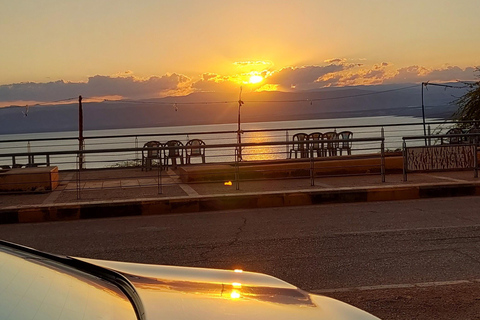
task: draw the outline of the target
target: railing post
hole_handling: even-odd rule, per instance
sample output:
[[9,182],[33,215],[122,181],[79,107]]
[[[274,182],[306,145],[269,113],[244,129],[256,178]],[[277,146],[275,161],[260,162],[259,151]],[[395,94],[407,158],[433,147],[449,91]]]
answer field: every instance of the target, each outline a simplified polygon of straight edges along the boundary
[[235,149],[235,178],[236,190],[239,190],[239,155],[239,150],[240,146],[238,144],[237,147]]
[[311,186],[314,186],[315,185],[314,176],[314,158],[312,153],[312,156],[310,158],[310,174]]
[[27,158],[28,158],[27,162],[27,166],[29,167],[33,164],[34,160],[33,162],[33,156],[30,155],[31,151],[31,147],[30,142],[29,140],[27,143],[27,151],[29,154]]
[[384,129],[382,126],[381,131],[381,139],[382,137],[381,144],[381,174],[382,182],[385,182],[385,153],[384,142],[385,138],[384,137]]
[[289,152],[289,134],[287,129],[286,131],[286,158],[288,158]]
[[135,149],[136,147],[135,156],[135,160],[138,164],[139,158],[138,143],[138,138],[139,137],[135,136]]
[[158,194],[163,194],[162,176],[163,164],[164,159],[162,158],[162,154],[164,154],[164,152],[161,152],[163,151],[159,149],[158,151],[160,154],[159,160],[160,162],[157,166],[157,190]]
[[476,135],[474,139],[474,162],[475,164],[474,169],[475,173],[474,174],[474,178],[478,178],[478,157],[477,153],[478,139],[478,135]]
[[427,128],[428,130],[428,137],[429,135],[428,140],[428,146],[431,146],[431,130],[430,123]]
[[77,200],[80,200],[81,198],[81,165],[80,161],[81,157],[79,153],[78,152],[76,159],[76,163],[77,173],[76,177],[77,193]]
[[407,181],[407,156],[406,141],[407,140],[403,139],[403,173],[403,181]]

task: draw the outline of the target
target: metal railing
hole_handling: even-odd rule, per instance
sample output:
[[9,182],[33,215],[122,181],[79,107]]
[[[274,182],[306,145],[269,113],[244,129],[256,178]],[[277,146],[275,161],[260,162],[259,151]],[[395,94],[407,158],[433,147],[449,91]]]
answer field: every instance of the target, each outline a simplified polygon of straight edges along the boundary
[[[404,157],[407,148],[421,147],[452,146],[441,143],[453,138],[480,140],[480,134],[451,134],[407,135],[413,133],[423,132],[422,123],[410,124],[398,124],[354,126],[319,127],[255,130],[243,130],[243,144],[235,144],[237,131],[202,132],[163,134],[142,134],[99,136],[86,137],[87,149],[79,152],[77,138],[70,137],[39,139],[0,140],[0,148],[9,152],[0,153],[0,164],[10,166],[15,164],[34,167],[57,166],[60,170],[55,182],[60,184],[58,201],[117,199],[127,199],[134,196],[151,198],[191,195],[187,186],[194,188],[198,194],[215,189],[221,194],[228,190],[219,186],[229,182],[235,190],[254,192],[260,188],[267,191],[271,186],[284,184],[283,188],[290,188],[293,180],[295,186],[320,186],[319,179],[335,177],[348,177],[364,175],[379,175],[385,181],[385,161],[390,155],[399,156],[402,149]],[[164,141],[180,137],[187,141],[191,138],[203,138],[205,142],[205,164],[198,158],[192,158],[192,165],[180,164],[178,170],[171,170],[172,164],[165,165],[169,150],[181,150],[186,151],[186,147],[157,147],[159,157],[153,161],[153,171],[142,171],[142,153],[149,151],[141,147],[146,141],[157,139]],[[297,132],[340,131],[346,129],[353,131],[354,139],[335,139],[337,144],[347,141],[352,144],[351,155],[329,156],[326,140],[291,141],[291,136]],[[29,178],[24,189],[19,182],[0,183],[7,190],[10,183],[12,193],[50,191],[38,184],[43,178],[43,173],[28,171]],[[429,123],[429,133],[444,133],[455,123],[436,122],[443,125],[430,129],[436,123]],[[296,159],[289,159],[292,148],[302,146],[308,151]],[[6,145],[20,142],[29,144],[28,152],[20,151],[23,147],[9,149]],[[324,153],[317,153],[309,148],[314,144],[324,145]],[[85,169],[79,167],[79,157],[84,157]],[[397,140],[402,141],[397,149]],[[238,157],[241,149],[242,160]],[[474,168],[476,173],[478,165]]]
[[[124,198],[129,189],[144,189],[143,195],[150,197],[174,195],[179,192],[185,194],[180,185],[188,185],[222,184],[230,182],[235,185],[235,190],[240,190],[241,184],[254,181],[287,181],[293,179],[308,179],[310,186],[315,186],[315,180],[327,177],[366,175],[381,175],[381,181],[385,181],[385,150],[383,136],[351,139],[334,139],[335,143],[347,142],[352,144],[352,155],[332,156],[315,156],[308,146],[315,144],[326,144],[327,140],[314,140],[298,142],[280,141],[213,144],[202,146],[210,159],[228,159],[228,161],[211,161],[204,164],[199,160],[192,159],[194,164],[179,164],[179,170],[171,171],[172,165],[167,161],[170,151],[185,151],[188,147],[183,146],[179,147],[137,148],[117,148],[79,151],[73,150],[15,153],[0,154],[0,159],[9,158],[48,159],[48,164],[56,166],[55,158],[64,159],[66,155],[76,160],[72,163],[77,169],[61,171],[57,183],[63,186],[62,190],[76,195],[76,200],[83,199],[82,195],[97,199],[104,193],[115,193],[116,196],[106,195],[107,198],[115,197]],[[149,150],[155,150],[160,156],[154,162],[150,171],[143,171],[142,161],[138,161],[135,155]],[[289,149],[303,145],[308,152],[304,156],[296,159],[288,159]],[[87,168],[92,167],[100,167],[105,169],[82,169],[78,165],[80,157],[84,157]],[[239,149],[243,150],[243,162],[237,157]],[[245,158],[260,156],[257,160],[245,160]],[[105,168],[105,163],[116,163],[109,168]],[[364,159],[374,159],[372,163],[362,162]],[[32,186],[36,182],[34,178],[28,182]],[[32,171],[28,174],[34,177],[37,173]],[[261,159],[266,154],[270,155],[268,159]],[[204,169],[191,171],[187,168]],[[22,190],[28,192],[37,190]],[[16,169],[21,171],[26,168]]]
[[[356,138],[363,138],[380,135],[383,128],[384,134],[386,151],[400,151],[402,147],[402,137],[409,135],[415,135],[423,133],[423,123],[411,123],[366,125],[294,127],[274,129],[260,129],[242,130],[242,142],[249,142],[290,142],[293,135],[298,132],[319,132],[351,130]],[[140,147],[150,140],[156,140],[164,142],[175,139],[186,142],[192,138],[198,138],[204,140],[206,144],[237,143],[237,130],[224,130],[223,131],[207,132],[202,131],[167,133],[155,133],[116,135],[97,135],[84,137],[86,150],[99,150],[128,147],[137,148],[133,157],[129,152],[124,156],[124,161],[139,161],[141,157]],[[62,151],[69,150],[74,151],[78,150],[78,137],[60,137],[54,138],[10,139],[0,140],[0,154],[22,154],[40,151]],[[268,149],[261,153],[251,148],[247,148],[242,156],[247,160],[275,159],[279,151],[277,146]],[[75,168],[75,158],[70,154],[56,154],[50,161],[62,170]],[[428,133],[442,133],[457,123],[441,121],[428,123]],[[107,161],[108,155],[97,153],[91,155],[91,157],[105,157],[104,162],[98,161],[90,161],[90,168],[93,163],[99,164],[95,168],[107,167],[115,164],[118,158]],[[229,155],[226,159],[214,153],[210,153],[208,162],[220,162],[233,161],[234,156]],[[29,163],[28,159],[17,156],[18,162]],[[2,166],[10,165],[3,156],[0,160]],[[360,154],[368,151],[358,147],[355,153]],[[285,153],[289,150],[289,144],[284,144]],[[368,144],[364,144],[364,149],[368,149]]]
[[[463,133],[461,134],[442,134],[422,136],[413,136],[403,137],[403,145],[402,149],[403,161],[403,180],[407,182],[407,176],[408,172],[419,171],[442,171],[449,170],[470,169],[474,169],[474,178],[478,178],[478,156],[477,152],[480,142],[480,133]],[[413,145],[407,145],[407,142],[413,143]],[[418,141],[425,142],[419,145]]]

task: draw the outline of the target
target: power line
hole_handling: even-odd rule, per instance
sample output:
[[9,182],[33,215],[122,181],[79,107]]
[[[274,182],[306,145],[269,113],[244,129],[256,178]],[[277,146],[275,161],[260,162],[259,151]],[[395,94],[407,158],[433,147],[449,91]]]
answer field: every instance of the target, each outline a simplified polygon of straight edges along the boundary
[[372,92],[365,93],[346,96],[334,97],[326,98],[306,99],[290,100],[264,101],[246,101],[249,102],[310,102],[321,101],[332,100],[336,100],[366,96],[381,94],[391,92],[409,89],[416,87],[417,87],[417,85],[414,85],[410,86],[401,88],[385,90],[384,91]]
[[[201,104],[205,105],[212,104],[221,104],[238,103],[238,101],[210,101],[188,102],[171,102],[157,101],[159,102],[154,101],[134,100],[112,100],[106,99],[99,103],[109,102],[118,103],[125,103],[130,104],[128,103],[143,104],[168,105],[196,105]],[[93,102],[88,102],[91,103],[95,103]]]
[[428,82],[422,82],[422,85],[428,90],[427,86],[430,85],[434,86],[438,86],[446,88],[463,89],[468,87],[472,88],[473,86],[473,84],[466,83],[464,82],[460,82],[464,84],[464,86],[457,86],[449,85],[445,84],[431,83],[427,81]]
[[[417,87],[419,85],[411,85],[411,86],[374,92],[369,92],[343,96],[308,99],[280,100],[245,100],[244,103],[294,103],[305,102],[310,103],[320,101],[325,101],[345,99],[376,95],[409,89]],[[227,104],[236,104],[239,102],[234,100],[214,101],[183,102],[148,101],[142,100],[134,100],[130,99],[122,100],[115,100],[105,99],[102,101],[85,102],[88,103],[114,103],[137,104],[171,105],[177,106],[180,105],[204,105]],[[69,98],[38,103],[31,105],[28,107],[37,106],[43,106],[61,103],[79,99],[76,97],[72,98]],[[422,82],[422,85],[426,87],[429,85],[460,89],[473,86],[472,84],[464,83],[464,86],[456,86],[426,82]],[[9,107],[26,107],[27,105],[11,105]],[[86,97],[85,100],[94,99]]]
[[[405,87],[374,92],[343,96],[326,98],[306,99],[284,100],[248,100],[242,101],[245,103],[288,103],[309,102],[344,99],[375,95],[391,92],[409,89],[417,87],[419,85],[413,85]],[[128,103],[145,104],[168,105],[192,105],[225,104],[229,104],[238,103],[238,101],[210,101],[188,102],[166,102],[162,101],[154,102],[156,101],[133,100],[110,100],[106,99],[102,102]]]

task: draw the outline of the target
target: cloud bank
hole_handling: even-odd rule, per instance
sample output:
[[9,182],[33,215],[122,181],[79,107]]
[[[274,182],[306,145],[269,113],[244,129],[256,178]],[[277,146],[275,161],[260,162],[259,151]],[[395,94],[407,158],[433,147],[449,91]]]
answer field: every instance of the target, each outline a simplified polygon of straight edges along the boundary
[[[0,106],[4,106],[17,103],[48,102],[77,97],[81,95],[85,97],[113,97],[135,99],[185,95],[195,92],[237,92],[240,85],[249,90],[254,91],[270,90],[291,91],[309,90],[318,88],[403,83],[417,83],[426,81],[437,82],[444,82],[460,80],[475,80],[475,67],[461,68],[457,66],[447,66],[443,68],[431,69],[420,66],[413,66],[398,68],[387,62],[369,66],[362,63],[351,62],[344,59],[328,59],[321,65],[313,65],[296,67],[292,66],[284,67],[276,70],[267,69],[254,73],[262,76],[265,80],[258,84],[248,84],[249,73],[243,73],[235,75],[223,75],[212,73],[206,73],[197,78],[193,78],[176,73],[160,76],[154,76],[144,79],[136,78],[131,71],[126,72],[112,76],[105,76],[99,75],[91,77],[85,82],[67,82],[62,80],[46,83],[20,83],[0,86]],[[236,63],[241,66],[262,65],[257,60]],[[266,64],[271,67],[272,63]]]
[[77,97],[80,95],[87,97],[99,97],[114,96],[130,98],[160,97],[168,95],[173,95],[178,92],[182,92],[185,84],[191,81],[188,77],[176,74],[160,76],[153,76],[147,79],[138,79],[132,76],[124,76],[114,77],[97,75],[89,78],[87,82],[66,82],[62,80],[46,83],[22,83],[0,86],[0,102],[13,101],[27,101],[48,102]]

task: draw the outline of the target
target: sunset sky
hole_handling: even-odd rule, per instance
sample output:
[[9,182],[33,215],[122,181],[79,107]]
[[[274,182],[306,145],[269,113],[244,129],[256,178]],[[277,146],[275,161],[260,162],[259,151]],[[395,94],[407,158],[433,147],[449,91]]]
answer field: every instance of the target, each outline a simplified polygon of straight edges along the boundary
[[320,0],[272,1],[178,0],[174,1],[152,0],[133,1],[121,0],[16,0],[2,2],[0,25],[0,101],[54,100],[82,94],[94,96],[149,97],[186,94],[197,91],[214,91],[237,90],[240,85],[251,86],[250,90],[279,90],[288,91],[337,86],[476,79],[475,67],[480,65],[480,25],[478,0],[349,0],[327,1]]

